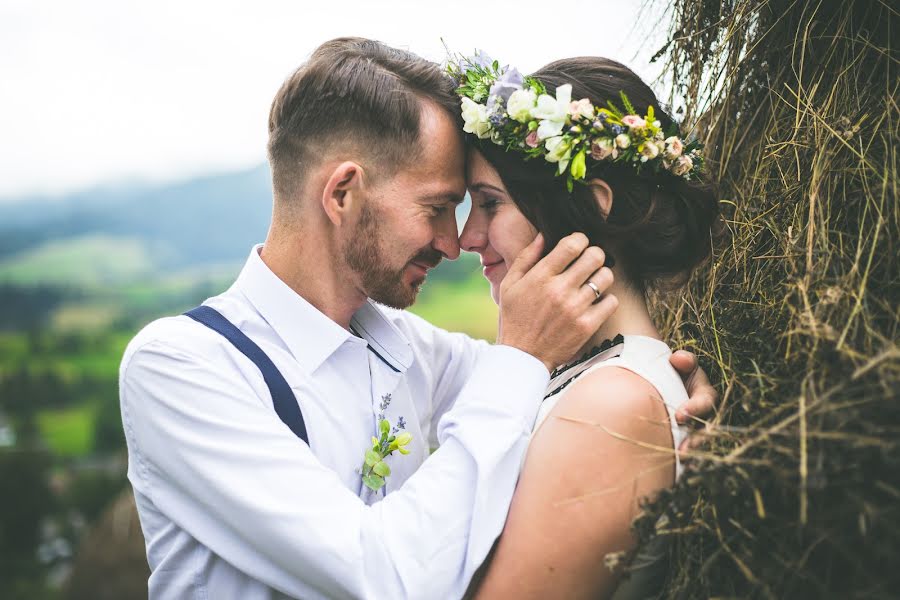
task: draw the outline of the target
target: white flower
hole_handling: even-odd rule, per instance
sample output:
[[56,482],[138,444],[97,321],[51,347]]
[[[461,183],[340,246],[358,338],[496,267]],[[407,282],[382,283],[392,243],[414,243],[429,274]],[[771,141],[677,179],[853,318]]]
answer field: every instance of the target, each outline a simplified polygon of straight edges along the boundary
[[462,116],[464,120],[464,131],[468,133],[474,133],[478,138],[483,139],[489,137],[489,132],[491,127],[488,118],[488,111],[486,106],[475,102],[467,97],[462,98]]
[[545,158],[548,162],[559,163],[559,173],[563,173],[568,164],[571,156],[572,142],[561,135],[546,140],[545,145],[547,152]]
[[559,136],[562,132],[565,122],[546,120],[541,120],[537,131],[538,140],[543,140]]
[[531,111],[535,107],[537,96],[531,88],[518,90],[512,93],[507,103],[507,112],[511,118],[519,122],[524,123],[528,122],[532,117]]
[[538,137],[542,140],[559,135],[566,123],[571,97],[572,85],[566,84],[557,88],[555,97],[545,94],[538,97],[536,106],[531,111],[532,117],[541,120],[538,130]]
[[629,147],[631,143],[630,136],[629,138],[628,134],[623,133],[616,136],[615,141],[616,145],[620,148],[624,149]]
[[659,153],[659,149],[657,145],[651,141],[646,141],[641,147],[641,161],[644,162],[653,159],[657,157]]

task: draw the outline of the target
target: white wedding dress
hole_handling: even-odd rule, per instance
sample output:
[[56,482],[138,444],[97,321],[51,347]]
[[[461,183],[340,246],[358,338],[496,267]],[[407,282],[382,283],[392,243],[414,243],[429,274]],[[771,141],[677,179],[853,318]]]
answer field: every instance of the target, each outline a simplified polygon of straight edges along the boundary
[[[681,475],[682,467],[676,450],[687,436],[687,430],[676,423],[675,412],[688,398],[682,379],[669,362],[672,351],[664,342],[649,337],[634,335],[624,335],[607,341],[592,351],[587,359],[560,368],[555,371],[548,386],[546,397],[539,410],[532,435],[537,431],[569,387],[583,375],[602,368],[619,367],[629,370],[648,381],[657,391],[666,407],[670,422],[676,463],[676,478]],[[628,576],[624,578],[612,596],[613,600],[646,600],[663,597],[667,565],[668,537],[659,536],[643,547],[631,561]]]
[[[650,337],[635,335],[621,335],[611,340],[607,340],[591,352],[589,358],[558,369],[552,374],[543,403],[539,409],[532,435],[538,430],[569,386],[585,374],[602,368],[617,367],[629,370],[648,381],[657,391],[666,407],[670,421],[675,450],[686,437],[686,430],[678,425],[675,418],[675,412],[688,398],[682,379],[669,362],[672,351],[664,342]],[[682,466],[676,452],[676,478],[681,475]]]

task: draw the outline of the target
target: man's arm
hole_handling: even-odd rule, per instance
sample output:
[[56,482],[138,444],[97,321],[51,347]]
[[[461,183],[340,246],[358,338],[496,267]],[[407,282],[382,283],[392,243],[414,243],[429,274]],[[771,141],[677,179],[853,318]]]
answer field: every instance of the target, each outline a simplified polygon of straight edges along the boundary
[[[122,416],[134,463],[131,483],[177,525],[230,564],[270,586],[294,597],[319,596],[357,598],[461,595],[465,582],[486,554],[493,538],[480,542],[481,536],[468,536],[470,531],[501,529],[537,407],[548,378],[547,370],[537,359],[510,347],[491,348],[483,355],[460,399],[441,423],[441,447],[402,487],[371,507],[364,504],[283,425],[240,375],[199,356],[158,340],[141,346],[123,367],[121,382]],[[497,372],[516,373],[502,385],[516,401],[500,402]]]
[[437,433],[441,446],[400,489],[373,506],[367,506],[341,484],[255,395],[250,385],[240,375],[201,355],[162,340],[149,341],[125,358],[120,379],[122,415],[134,467],[130,472],[133,485],[177,525],[241,571],[294,597],[459,597],[501,529],[536,412],[551,368],[580,347],[617,306],[612,296],[594,305],[594,294],[583,282],[604,263],[601,250],[587,249],[587,237],[575,233],[539,262],[541,241],[531,245],[512,266],[504,283],[502,345],[485,349],[454,406],[441,420]]

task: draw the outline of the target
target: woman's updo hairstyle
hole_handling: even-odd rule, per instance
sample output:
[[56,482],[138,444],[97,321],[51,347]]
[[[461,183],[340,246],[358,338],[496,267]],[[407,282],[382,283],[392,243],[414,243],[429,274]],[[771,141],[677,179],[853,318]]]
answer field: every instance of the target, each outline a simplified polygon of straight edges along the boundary
[[[576,231],[585,233],[593,244],[604,248],[625,270],[626,278],[643,291],[677,286],[685,281],[693,269],[709,258],[712,235],[720,227],[718,205],[713,186],[696,181],[687,181],[667,173],[654,174],[648,169],[639,175],[633,165],[588,162],[589,169],[584,182],[597,178],[604,180],[612,190],[613,202],[607,219],[600,213],[592,187],[576,182],[571,194],[566,190],[565,177],[555,175],[556,165],[536,159],[525,161],[524,157],[487,141],[477,145],[485,158],[496,168],[507,189],[523,214],[545,236],[547,252],[563,237]],[[643,111],[651,105],[665,132],[673,124],[672,119],[660,106],[652,90],[632,71],[618,62],[598,57],[577,57],[552,62],[533,74],[552,94],[559,85],[572,84],[572,100],[587,98],[596,106],[606,106],[608,99],[618,103],[620,91],[624,92],[637,110]]]

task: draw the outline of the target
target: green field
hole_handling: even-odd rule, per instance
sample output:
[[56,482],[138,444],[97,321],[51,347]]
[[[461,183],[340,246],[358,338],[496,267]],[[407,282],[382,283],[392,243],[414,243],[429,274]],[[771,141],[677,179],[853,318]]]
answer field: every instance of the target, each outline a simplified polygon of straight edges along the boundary
[[84,456],[92,452],[95,418],[95,411],[89,404],[66,409],[41,411],[36,418],[42,438],[52,453],[58,457],[67,458]]

